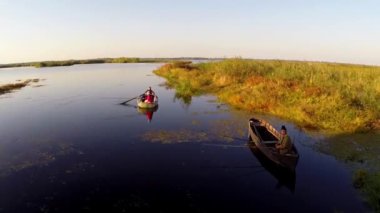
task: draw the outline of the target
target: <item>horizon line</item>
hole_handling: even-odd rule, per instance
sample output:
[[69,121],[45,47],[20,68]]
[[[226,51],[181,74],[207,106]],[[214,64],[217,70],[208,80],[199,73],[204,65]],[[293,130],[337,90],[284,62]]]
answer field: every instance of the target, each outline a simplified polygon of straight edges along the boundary
[[277,61],[300,62],[319,63],[342,64],[350,65],[365,66],[380,67],[380,64],[353,63],[347,62],[332,61],[324,60],[313,60],[291,59],[269,58],[253,58],[237,56],[227,57],[228,56],[218,57],[204,57],[192,56],[170,57],[135,57],[121,56],[119,57],[107,57],[85,58],[76,59],[70,58],[71,59],[54,60],[41,60],[21,62],[4,63],[0,63],[0,66],[19,65],[25,64],[26,65],[34,63],[49,62],[54,62],[77,61],[94,60],[109,59],[117,59],[121,58],[134,59],[158,59],[162,60],[169,59],[179,60],[184,59],[184,60],[188,59],[193,60],[226,60],[231,59],[254,60]]

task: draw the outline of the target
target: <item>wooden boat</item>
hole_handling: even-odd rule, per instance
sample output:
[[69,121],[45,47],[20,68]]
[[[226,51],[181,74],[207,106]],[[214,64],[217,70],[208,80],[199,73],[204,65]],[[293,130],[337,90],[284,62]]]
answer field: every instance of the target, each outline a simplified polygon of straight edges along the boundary
[[249,121],[249,139],[253,141],[257,148],[270,160],[281,167],[286,168],[294,171],[298,162],[299,156],[297,149],[293,142],[292,151],[285,154],[281,154],[275,149],[275,144],[279,142],[281,136],[279,132],[272,126],[267,122],[261,119],[251,118]]
[[137,103],[138,107],[143,108],[154,108],[158,106],[158,98],[159,97],[155,96],[153,102],[145,102],[144,98],[142,97],[144,96],[141,96],[137,98]]

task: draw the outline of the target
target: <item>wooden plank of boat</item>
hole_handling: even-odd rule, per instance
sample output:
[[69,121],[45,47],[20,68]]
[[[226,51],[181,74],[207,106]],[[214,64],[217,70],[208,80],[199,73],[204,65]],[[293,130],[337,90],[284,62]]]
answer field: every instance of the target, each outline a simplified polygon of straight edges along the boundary
[[140,96],[137,100],[137,103],[138,107],[143,108],[154,108],[158,106],[158,98],[156,95],[153,102],[146,102],[141,99],[141,98]]
[[294,170],[298,162],[299,156],[298,151],[294,144],[293,144],[291,153],[281,154],[275,149],[275,144],[279,142],[281,136],[279,132],[271,125],[267,122],[263,120],[255,118],[251,118],[249,121],[249,134],[250,140],[252,140],[256,146],[268,159],[272,161],[278,165],[289,169]]

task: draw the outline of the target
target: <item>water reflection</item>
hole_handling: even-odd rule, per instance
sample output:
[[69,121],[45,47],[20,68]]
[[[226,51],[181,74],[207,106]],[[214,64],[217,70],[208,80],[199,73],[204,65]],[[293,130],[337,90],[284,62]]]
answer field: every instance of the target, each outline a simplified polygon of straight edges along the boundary
[[74,148],[72,144],[61,141],[52,140],[48,139],[30,139],[25,141],[19,141],[17,140],[12,142],[0,144],[0,178],[6,177],[14,173],[16,173],[29,168],[41,167],[42,166],[47,166],[58,158],[63,156],[82,152],[75,148]]
[[158,108],[158,104],[156,107],[152,108],[143,108],[137,107],[137,111],[142,114],[146,116],[148,122],[150,123],[152,121],[153,115],[156,111],[157,113],[159,106]]
[[[160,64],[102,64],[38,69],[30,68],[19,68],[0,72],[0,81],[4,82],[33,78],[46,79],[46,86],[38,88],[27,87],[9,96],[0,98],[0,212],[114,212],[141,211],[146,209],[150,212],[175,212],[180,209],[186,212],[275,212],[279,211],[300,212],[366,212],[353,187],[350,172],[332,157],[317,152],[311,147],[317,140],[299,131],[296,126],[285,123],[291,135],[296,135],[296,145],[303,158],[297,166],[297,193],[291,194],[289,190],[295,192],[296,174],[285,175],[257,159],[240,139],[246,136],[247,121],[252,115],[236,112],[216,102],[216,98],[211,96],[177,97],[173,103],[174,91],[159,86],[165,80],[155,76],[146,77]],[[160,98],[160,111],[139,112],[134,100],[129,107],[117,104],[135,96],[145,89],[147,85],[153,85]],[[277,126],[285,122],[281,119],[269,116],[259,115]],[[147,125],[147,113],[154,122]],[[372,145],[364,148],[374,148],[377,136]],[[279,190],[272,189],[277,185]]]
[[153,114],[158,111],[158,104],[156,107],[152,108],[141,108],[135,105],[129,104],[120,104],[123,106],[131,108],[136,108],[138,113],[138,114],[143,115],[145,115],[147,120],[150,123],[151,122],[153,118]]
[[192,100],[192,96],[190,95],[183,95],[179,93],[175,93],[173,99],[174,103],[177,100],[179,100],[181,104],[182,108],[187,109],[188,109],[191,104]]
[[295,191],[296,179],[296,172],[294,171],[288,170],[278,166],[271,161],[255,146],[251,143],[247,144],[249,145],[251,151],[264,168],[274,177],[276,178],[278,182],[275,188],[279,189],[283,186],[284,186],[290,190],[290,192],[294,193]]

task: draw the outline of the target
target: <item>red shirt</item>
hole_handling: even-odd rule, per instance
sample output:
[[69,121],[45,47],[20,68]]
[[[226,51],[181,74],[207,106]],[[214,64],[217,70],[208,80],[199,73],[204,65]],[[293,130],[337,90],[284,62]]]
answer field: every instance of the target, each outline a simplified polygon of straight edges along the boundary
[[147,95],[147,99],[146,97],[147,102],[152,103],[154,99],[154,96],[152,95]]

